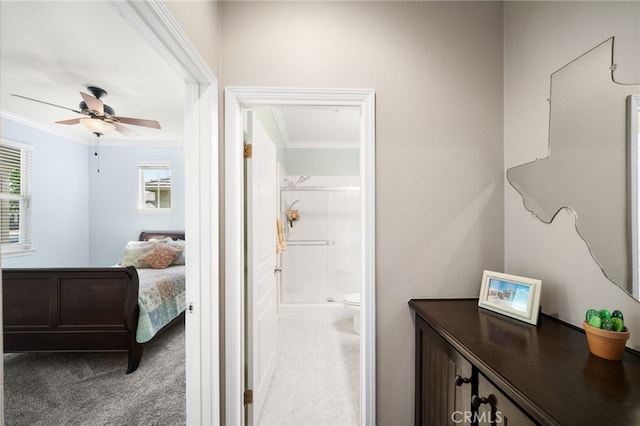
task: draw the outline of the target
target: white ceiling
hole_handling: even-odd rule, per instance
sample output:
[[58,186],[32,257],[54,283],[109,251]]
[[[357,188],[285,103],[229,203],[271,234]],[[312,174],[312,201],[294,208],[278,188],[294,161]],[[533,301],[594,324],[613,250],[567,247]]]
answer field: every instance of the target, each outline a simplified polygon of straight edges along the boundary
[[0,1],[0,79],[1,83],[0,104],[3,113],[35,122],[82,140],[94,140],[94,135],[81,125],[52,124],[56,121],[82,117],[74,112],[14,97],[13,93],[78,110],[81,92],[90,93],[85,86],[97,86],[109,92],[102,100],[114,109],[117,116],[158,120],[162,126],[162,130],[126,125],[142,135],[130,137],[115,132],[102,136],[103,140],[142,140],[181,141],[183,137],[184,86],[181,81],[158,54],[149,47],[123,20],[108,3],[100,1],[45,1],[41,2],[21,1]]
[[[181,142],[183,138],[184,88],[182,81],[163,59],[104,1],[12,1],[0,0],[0,110],[5,116],[76,140],[90,142],[95,138],[84,126],[55,124],[56,121],[82,117],[71,111],[11,96],[17,94],[68,108],[77,109],[81,99],[80,92],[89,93],[86,86],[97,86],[109,92],[102,100],[114,109],[116,116],[157,120],[162,126],[161,130],[129,125],[125,125],[141,136],[126,136],[115,131],[100,137],[105,142],[155,142],[160,141]],[[284,108],[274,113],[289,147],[356,147],[359,139],[359,113],[357,109],[325,110]]]
[[358,149],[360,137],[359,114],[359,108],[322,108],[298,107],[296,108],[282,108],[272,110],[274,117],[279,128],[286,148],[345,148]]

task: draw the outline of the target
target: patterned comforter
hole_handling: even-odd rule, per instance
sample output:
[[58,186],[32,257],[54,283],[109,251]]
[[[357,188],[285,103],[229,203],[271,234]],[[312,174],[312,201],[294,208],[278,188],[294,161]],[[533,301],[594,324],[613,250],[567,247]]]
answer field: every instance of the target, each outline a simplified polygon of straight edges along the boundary
[[139,291],[138,302],[140,309],[136,339],[138,343],[144,343],[148,341],[163,327],[185,310],[185,265],[173,266],[163,269],[138,269],[139,283]]

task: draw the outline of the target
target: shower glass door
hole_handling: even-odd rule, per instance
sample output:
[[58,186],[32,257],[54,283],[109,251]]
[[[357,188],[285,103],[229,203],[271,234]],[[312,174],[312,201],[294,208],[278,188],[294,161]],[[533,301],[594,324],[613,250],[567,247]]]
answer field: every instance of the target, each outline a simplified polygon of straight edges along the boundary
[[[281,196],[282,214],[287,242],[287,248],[282,254],[282,278],[281,303],[287,304],[341,302],[345,294],[358,291],[360,271],[359,248],[360,231],[359,222],[359,188],[349,183],[357,182],[357,178],[349,177],[322,177],[314,176],[306,179],[302,184],[281,186]],[[285,177],[284,182],[291,182],[291,180]]]

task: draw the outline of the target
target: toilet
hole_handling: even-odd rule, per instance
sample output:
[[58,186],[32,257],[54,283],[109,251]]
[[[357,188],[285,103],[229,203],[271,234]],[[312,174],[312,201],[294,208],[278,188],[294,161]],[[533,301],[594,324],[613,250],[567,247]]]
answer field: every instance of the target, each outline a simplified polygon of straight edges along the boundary
[[343,301],[343,305],[347,310],[353,314],[353,330],[355,334],[359,334],[360,330],[360,293],[353,293],[345,296]]

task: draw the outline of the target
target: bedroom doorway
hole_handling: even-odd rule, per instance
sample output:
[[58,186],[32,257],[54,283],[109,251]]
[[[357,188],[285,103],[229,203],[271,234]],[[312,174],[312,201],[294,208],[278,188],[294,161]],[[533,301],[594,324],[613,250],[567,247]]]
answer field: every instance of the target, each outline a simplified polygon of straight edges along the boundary
[[355,107],[360,113],[360,131],[359,154],[361,195],[360,200],[361,222],[361,275],[359,288],[361,293],[360,396],[360,425],[375,425],[375,234],[375,192],[374,93],[370,90],[310,89],[257,88],[251,87],[227,87],[225,91],[225,302],[225,368],[226,424],[246,424],[246,413],[243,397],[245,393],[245,360],[247,345],[245,333],[245,303],[244,274],[246,263],[244,248],[245,241],[243,213],[246,209],[243,146],[243,113],[257,107]]
[[[189,164],[186,175],[186,203],[189,207],[185,217],[186,238],[190,243],[187,260],[186,273],[187,277],[186,300],[190,308],[186,317],[186,414],[187,424],[218,424],[220,416],[219,364],[218,241],[218,160],[217,153],[218,129],[218,90],[217,79],[204,60],[198,53],[163,2],[151,1],[109,1],[110,5],[121,18],[183,78],[185,94],[185,161]],[[4,393],[0,388],[0,413],[4,412]],[[3,369],[0,365],[0,379],[3,379]]]

